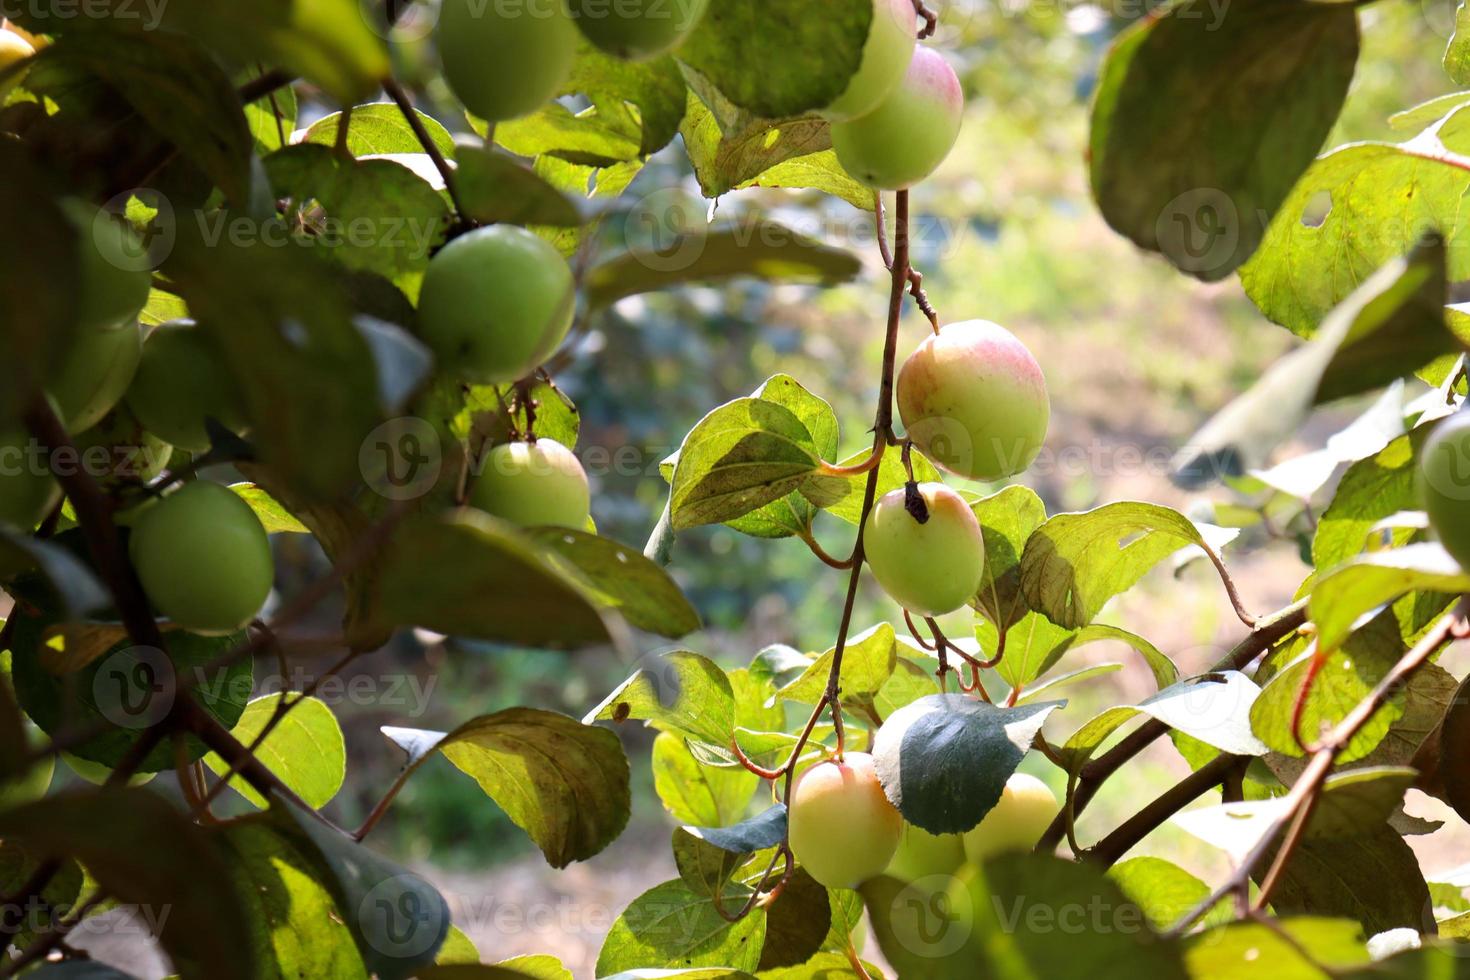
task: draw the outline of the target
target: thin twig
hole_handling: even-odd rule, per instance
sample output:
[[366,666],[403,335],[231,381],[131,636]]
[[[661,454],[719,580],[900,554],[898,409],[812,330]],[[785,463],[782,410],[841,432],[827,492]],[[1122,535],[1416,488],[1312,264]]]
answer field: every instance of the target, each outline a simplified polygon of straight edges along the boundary
[[461,220],[470,221],[469,216],[457,191],[454,172],[431,137],[405,92],[395,79],[388,78],[381,81],[384,90],[399,108],[418,141],[444,180],[446,190]]
[[1090,859],[1108,868],[1181,809],[1211,789],[1222,784],[1231,774],[1240,770],[1246,760],[1242,757],[1223,753],[1166,791],[1084,853]]

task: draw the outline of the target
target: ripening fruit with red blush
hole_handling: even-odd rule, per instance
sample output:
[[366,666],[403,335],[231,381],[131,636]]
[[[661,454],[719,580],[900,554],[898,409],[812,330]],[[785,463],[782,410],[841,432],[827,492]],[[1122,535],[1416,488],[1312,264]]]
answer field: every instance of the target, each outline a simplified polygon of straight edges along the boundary
[[866,753],[847,753],[841,761],[829,760],[813,765],[800,776],[792,791],[789,809],[789,841],[796,859],[814,879],[829,888],[851,888],[884,872],[898,847],[903,820],[896,808],[888,800],[877,777],[872,756]]
[[852,120],[833,124],[831,133],[838,160],[849,174],[871,187],[889,190],[903,190],[927,178],[944,162],[958,139],[964,108],[963,90],[954,71],[938,52],[918,46],[901,82],[873,111]]
[[916,491],[924,506],[911,510],[907,490],[902,488],[885,494],[875,505],[865,526],[863,539],[865,555],[877,581],[896,602],[908,611],[924,616],[940,616],[963,607],[978,591],[983,575],[985,552],[983,534],[974,512],[959,494],[939,482],[919,484]]
[[858,71],[852,76],[842,94],[821,111],[833,123],[852,120],[875,110],[900,84],[913,58],[917,43],[916,16],[912,0],[873,0],[873,14]]
[[1041,368],[1029,350],[1007,329],[988,321],[974,320],[947,325],[926,339],[901,367],[897,381],[897,403],[908,434],[923,454],[942,468],[964,477],[991,482],[1019,473],[1033,462],[1045,442],[1050,415],[1049,395]]

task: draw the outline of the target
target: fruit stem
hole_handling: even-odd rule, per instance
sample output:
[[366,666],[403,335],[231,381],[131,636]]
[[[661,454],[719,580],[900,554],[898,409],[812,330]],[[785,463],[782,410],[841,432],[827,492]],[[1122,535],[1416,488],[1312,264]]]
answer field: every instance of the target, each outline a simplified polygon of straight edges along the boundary
[[922,0],[913,0],[913,5],[917,16],[923,19],[924,25],[919,30],[917,36],[919,40],[924,40],[933,36],[938,27],[938,15]]

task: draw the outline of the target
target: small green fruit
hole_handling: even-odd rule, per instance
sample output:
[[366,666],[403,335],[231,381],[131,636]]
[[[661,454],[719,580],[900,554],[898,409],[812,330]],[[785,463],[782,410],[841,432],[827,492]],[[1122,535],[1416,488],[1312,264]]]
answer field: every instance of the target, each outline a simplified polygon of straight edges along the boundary
[[928,177],[943,163],[958,139],[964,108],[963,92],[955,72],[936,51],[918,46],[901,82],[876,108],[863,116],[832,125],[831,133],[838,160],[849,174],[870,186],[881,189],[896,190],[906,189]]
[[174,448],[146,431],[125,405],[119,405],[75,440],[82,466],[108,490],[114,490],[125,484],[145,484],[160,475],[171,457]]
[[133,229],[120,217],[81,201],[73,199],[62,202],[62,208],[76,230],[79,266],[78,324],[83,330],[113,327],[136,319],[147,303],[151,287],[151,274],[146,265],[146,251]]
[[886,797],[877,777],[872,756],[865,753],[847,753],[841,762],[831,760],[814,765],[801,774],[792,791],[789,815],[789,842],[796,859],[818,883],[834,888],[851,888],[884,872],[898,847],[903,819]]
[[142,354],[142,330],[136,322],[130,320],[118,326],[83,328],[64,357],[60,370],[47,387],[67,422],[69,432],[76,434],[92,428],[119,402],[133,380]]
[[941,483],[924,483],[917,488],[928,517],[923,524],[908,510],[906,489],[898,489],[883,496],[874,507],[864,528],[864,552],[876,579],[896,602],[911,612],[924,616],[940,616],[962,607],[974,597],[982,581],[985,555],[984,540],[976,515],[961,496]]
[[1058,801],[1048,786],[1038,778],[1022,773],[1015,773],[1008,780],[999,802],[984,816],[979,825],[963,835],[965,853],[970,862],[978,865],[991,856],[1010,850],[1028,850],[1033,848],[1059,810]]
[[274,564],[267,533],[250,507],[236,493],[218,484],[198,480],[188,484],[146,510],[138,517],[129,542],[129,553],[147,595],[158,611],[185,629],[204,634],[224,634],[242,628],[261,610],[274,581]]
[[897,400],[903,424],[921,452],[942,468],[968,478],[991,481],[1019,473],[1032,463],[1045,442],[1050,414],[1049,396],[1042,370],[1025,345],[1006,329],[988,321],[976,320],[947,325],[937,334],[929,336],[902,366],[897,381]]
[[576,55],[578,33],[561,0],[443,0],[435,35],[446,81],[455,94],[472,113],[490,122],[509,120],[537,110],[558,94],[569,76]]
[[419,307],[419,330],[422,338],[434,352],[441,368],[476,383],[504,383],[524,378],[552,354],[567,334],[575,309],[575,285],[569,265],[549,243],[520,227],[497,225],[474,230],[450,242],[432,259],[422,285]]
[[568,8],[582,34],[596,47],[619,58],[638,61],[651,59],[676,48],[697,26],[708,5],[708,0],[568,0]]
[[1423,448],[1421,458],[1421,491],[1431,525],[1445,548],[1466,568],[1470,570],[1470,411],[1464,410],[1440,422]]
[[140,363],[126,397],[127,405],[146,429],[168,443],[191,452],[204,452],[211,446],[204,420],[210,416],[231,430],[243,431],[245,417],[243,398],[234,379],[204,333],[190,321],[179,320],[160,325],[151,332],[144,343]]
[[845,122],[867,114],[876,109],[900,84],[914,56],[917,40],[915,9],[912,0],[873,0],[873,16],[859,69],[851,78],[845,91],[822,112],[831,122]]
[[590,491],[586,473],[575,455],[563,445],[547,438],[532,444],[522,442],[497,445],[487,453],[471,493],[470,502],[485,512],[524,527],[559,526],[582,530],[586,528],[590,513]]
[[935,835],[905,821],[897,850],[884,874],[909,884],[928,877],[952,875],[964,862],[965,856],[962,837],[958,834]]

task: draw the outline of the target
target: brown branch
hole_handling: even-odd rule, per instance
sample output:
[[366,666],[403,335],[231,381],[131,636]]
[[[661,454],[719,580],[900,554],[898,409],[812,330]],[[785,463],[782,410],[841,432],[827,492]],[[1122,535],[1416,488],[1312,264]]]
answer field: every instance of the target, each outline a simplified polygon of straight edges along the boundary
[[1086,857],[1101,864],[1104,868],[1109,867],[1181,809],[1214,787],[1221,785],[1235,773],[1241,770],[1246,762],[1245,757],[1221,754],[1166,791],[1084,853]]
[[[1066,835],[1069,826],[1086,807],[1102,784],[1114,773],[1169,730],[1167,725],[1154,719],[1149,719],[1105,753],[1084,765],[1070,800],[1070,807],[1064,807],[1043,835],[1037,846],[1038,853],[1054,850]],[[1254,631],[1224,657],[1210,668],[1209,672],[1240,670],[1305,624],[1307,612],[1307,600],[1302,600],[1260,621]]]
[[924,26],[920,28],[917,35],[920,40],[924,40],[933,36],[938,27],[938,15],[922,0],[913,0],[914,9],[918,17],[923,18]]
[[456,189],[454,174],[440,150],[434,143],[422,121],[402,88],[395,79],[387,78],[381,82],[384,90],[397,105],[418,141],[444,180],[446,191],[462,221],[470,221],[469,217]]

